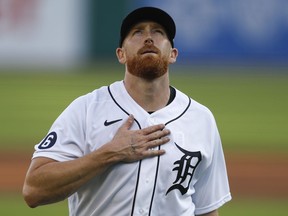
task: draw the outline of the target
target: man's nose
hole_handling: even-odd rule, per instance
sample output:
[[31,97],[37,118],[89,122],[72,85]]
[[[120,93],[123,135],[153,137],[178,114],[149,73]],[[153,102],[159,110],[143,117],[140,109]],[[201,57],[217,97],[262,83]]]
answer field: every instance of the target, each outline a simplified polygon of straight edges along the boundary
[[152,45],[154,43],[152,39],[153,38],[148,37],[150,38],[148,38],[145,40],[145,44],[150,45]]

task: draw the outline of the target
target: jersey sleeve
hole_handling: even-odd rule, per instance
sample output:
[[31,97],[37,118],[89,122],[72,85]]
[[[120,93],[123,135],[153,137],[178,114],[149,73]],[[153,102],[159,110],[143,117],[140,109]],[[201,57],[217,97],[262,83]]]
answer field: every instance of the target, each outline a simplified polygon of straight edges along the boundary
[[35,151],[32,158],[41,157],[47,157],[59,161],[65,161],[74,159],[83,156],[85,139],[85,135],[86,103],[86,96],[81,96],[72,102],[60,115],[55,121],[51,127],[47,135],[39,144],[35,145]]
[[211,157],[212,157],[207,167],[195,185],[195,192],[192,196],[193,201],[195,205],[195,214],[198,215],[208,213],[219,208],[225,203],[232,199],[229,186],[224,155],[223,151],[220,136],[215,122],[214,120],[215,125],[214,130],[214,134],[212,140],[213,151]]

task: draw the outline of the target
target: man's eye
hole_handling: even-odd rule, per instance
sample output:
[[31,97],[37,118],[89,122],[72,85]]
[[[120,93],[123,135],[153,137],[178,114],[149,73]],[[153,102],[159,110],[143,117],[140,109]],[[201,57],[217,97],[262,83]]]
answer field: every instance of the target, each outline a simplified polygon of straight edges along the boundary
[[159,33],[163,35],[164,35],[164,31],[160,29],[155,29],[154,31],[155,33]]
[[135,30],[134,32],[133,30],[133,35],[141,34],[143,32],[140,30]]

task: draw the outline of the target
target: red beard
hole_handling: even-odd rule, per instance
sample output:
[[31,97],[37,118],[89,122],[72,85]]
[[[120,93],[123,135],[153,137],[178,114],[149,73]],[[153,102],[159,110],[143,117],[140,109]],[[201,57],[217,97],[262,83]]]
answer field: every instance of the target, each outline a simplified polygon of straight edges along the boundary
[[[154,46],[145,46],[138,51],[137,56],[130,60],[127,60],[127,66],[128,70],[131,74],[147,80],[152,80],[159,77],[163,75],[167,72],[168,66],[168,60],[162,57],[161,59],[161,53],[159,49]],[[148,52],[146,51],[157,53],[158,55],[156,56],[152,54],[148,54],[144,56],[141,55],[146,52]]]

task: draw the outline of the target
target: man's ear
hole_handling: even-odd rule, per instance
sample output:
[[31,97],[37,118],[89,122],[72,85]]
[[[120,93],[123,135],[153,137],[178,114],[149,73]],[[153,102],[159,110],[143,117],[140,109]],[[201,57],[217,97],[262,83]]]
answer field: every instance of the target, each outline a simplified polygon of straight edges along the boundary
[[178,55],[178,50],[176,48],[172,48],[170,55],[170,59],[169,63],[171,63],[171,64],[176,62]]
[[123,50],[123,48],[117,48],[116,51],[116,55],[118,59],[119,63],[124,64],[126,63],[126,59],[125,54]]

